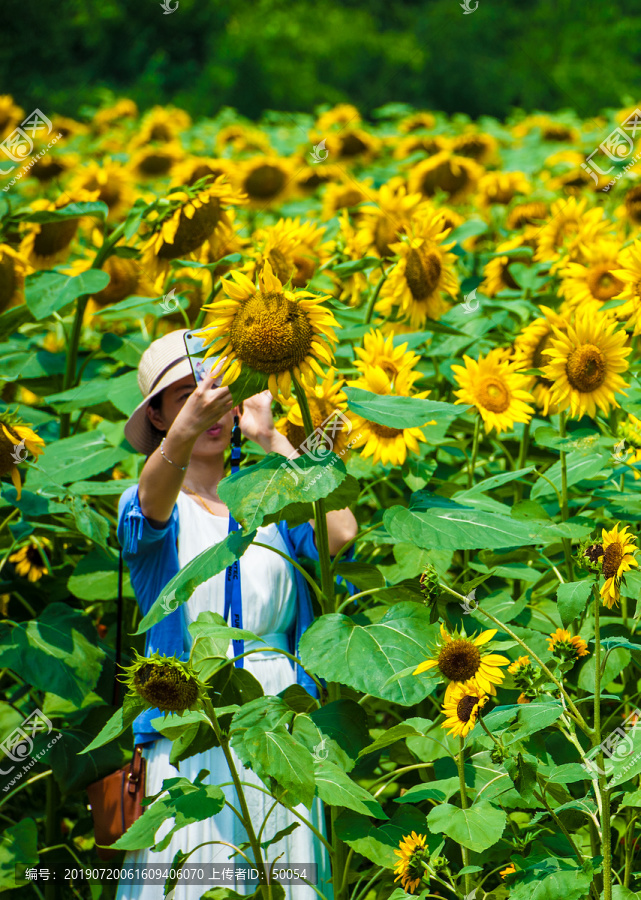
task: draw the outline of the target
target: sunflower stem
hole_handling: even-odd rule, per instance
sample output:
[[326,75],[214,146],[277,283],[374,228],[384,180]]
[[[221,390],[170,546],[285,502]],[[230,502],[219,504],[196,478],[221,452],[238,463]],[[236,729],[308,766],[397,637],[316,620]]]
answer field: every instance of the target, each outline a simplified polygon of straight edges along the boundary
[[592,742],[593,747],[600,747],[596,758],[598,773],[598,781],[601,800],[601,844],[603,860],[603,900],[612,900],[612,867],[610,805],[609,790],[607,784],[607,778],[604,771],[604,757],[601,745],[601,712],[600,707],[601,673],[600,618],[600,605],[601,599],[596,582],[593,588],[594,598],[595,666],[594,715],[594,726]]
[[[567,471],[567,455],[565,449],[561,448],[560,452],[561,472],[561,515],[564,522],[569,518]],[[562,541],[569,582],[574,581],[574,573],[571,548],[571,542],[569,538],[563,538]],[[567,435],[566,426],[566,415],[564,410],[559,413],[559,430],[561,438],[565,439]]]
[[468,481],[467,485],[468,489],[472,487],[474,483],[474,475],[478,453],[480,434],[480,416],[477,415],[475,422],[473,439],[472,452],[468,467]]
[[[459,735],[459,751],[456,757],[456,762],[458,771],[461,800],[461,806],[464,810],[468,809],[469,805],[465,780],[464,761],[464,738]],[[465,894],[469,895],[472,889],[471,874],[465,873],[464,878]],[[469,849],[461,845],[461,849],[463,865],[465,867],[469,866]]]
[[375,304],[379,296],[382,287],[387,277],[387,273],[383,270],[383,273],[370,297],[365,311],[364,324],[369,324],[373,315]]
[[[524,427],[520,443],[519,454],[516,469],[519,470],[525,466],[527,452],[529,444],[530,426],[530,421],[524,425]],[[517,480],[515,483],[514,498],[514,505],[522,499],[523,485],[521,481]]]

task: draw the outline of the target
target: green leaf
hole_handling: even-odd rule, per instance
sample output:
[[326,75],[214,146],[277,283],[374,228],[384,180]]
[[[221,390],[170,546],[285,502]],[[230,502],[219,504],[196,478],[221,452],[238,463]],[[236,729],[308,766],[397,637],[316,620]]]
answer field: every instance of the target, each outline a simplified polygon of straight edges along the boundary
[[89,553],[81,557],[67,583],[70,592],[80,599],[87,600],[112,600],[117,596],[118,580],[118,560],[114,553],[98,548],[96,548]]
[[[312,501],[291,503],[274,513],[265,515],[262,521],[262,525],[267,525],[274,522],[286,521],[289,527],[295,527],[314,518],[314,507]],[[325,508],[327,512],[346,508],[353,505],[358,499],[360,492],[360,484],[354,476],[347,474],[338,486],[325,497]]]
[[78,275],[72,276],[53,271],[41,270],[27,276],[25,282],[25,302],[36,320],[42,320],[71,303],[80,296],[97,293],[108,285],[110,280],[109,274],[101,270],[95,269],[90,269]]
[[583,581],[571,582],[559,585],[557,592],[557,604],[562,623],[564,628],[577,619],[584,611],[588,600],[592,591],[592,581],[584,580]]
[[356,812],[382,819],[388,818],[379,803],[370,793],[355,782],[340,768],[328,759],[324,760],[314,759],[314,775],[318,794],[325,804],[351,809]]
[[510,891],[510,900],[581,900],[588,896],[590,886],[594,874],[591,861],[587,861],[582,868],[572,867],[563,859],[548,859],[541,865],[533,867],[520,877]]
[[29,309],[24,303],[0,314],[0,340],[4,340],[21,326],[27,322],[32,320],[32,316]]
[[109,534],[109,522],[94,510],[83,500],[76,496],[72,498],[71,506],[76,526],[79,532],[101,547],[106,548]]
[[268,385],[268,375],[262,373],[250,368],[244,364],[239,375],[229,387],[235,405],[267,389]]
[[[584,479],[591,479],[605,468],[608,464],[610,458],[594,452],[588,455],[583,451],[577,450],[567,454],[566,460],[567,470],[567,483],[568,487],[575,484]],[[530,494],[531,499],[536,499],[543,496],[554,493],[552,486],[542,478],[537,480]],[[561,464],[560,460],[545,471],[545,475],[560,492],[562,475]]]
[[16,824],[4,828],[0,842],[0,891],[16,889],[17,884],[30,884],[18,876],[18,872],[23,875],[25,868],[37,865],[39,861],[38,848],[38,832],[36,822],[30,818],[24,818]]
[[127,693],[123,702],[123,706],[116,711],[89,745],[78,751],[78,755],[87,754],[117,738],[126,731],[137,717],[148,705],[136,694]]
[[[629,650],[620,647],[614,649],[608,653],[607,659],[604,670],[601,677],[601,684],[604,689],[608,684],[617,678],[630,662],[631,656]],[[578,687],[593,694],[595,687],[596,660],[593,653],[584,663],[579,674],[578,682]]]
[[[346,810],[339,815],[335,821],[337,836],[357,852],[376,864],[392,869],[398,862],[398,856],[394,853],[403,837],[414,831],[425,834],[426,816],[414,807],[407,806],[399,808],[390,820],[379,826],[374,825],[367,816]],[[429,848],[433,853],[441,839],[427,835]]]
[[232,564],[234,560],[240,558],[255,537],[256,532],[246,534],[240,530],[228,534],[223,540],[199,554],[179,571],[163,589],[150,609],[141,621],[136,634],[142,634],[189,599],[197,587]]
[[355,761],[358,757],[361,750],[369,742],[368,718],[363,706],[351,699],[339,699],[313,710],[308,716],[319,730],[342,754],[342,765],[348,772],[352,767],[349,761]]
[[422,719],[414,719],[394,725],[389,728],[372,743],[365,747],[360,751],[359,756],[363,756],[372,753],[377,752],[409,736],[424,736],[425,732],[410,724],[412,721],[423,722],[430,728],[433,724],[430,720]]
[[337,681],[374,696],[407,706],[417,703],[432,691],[436,683],[435,679],[425,674],[407,677],[386,685],[388,678],[411,666],[415,667],[427,657],[427,645],[432,643],[437,634],[437,627],[429,622],[430,610],[411,602],[402,602],[392,608],[375,624],[365,626],[357,624],[347,616],[339,614],[325,615],[315,621],[303,634],[299,646],[301,662],[312,672],[330,681]]
[[38,461],[38,468],[31,466],[28,471],[27,484],[30,490],[47,489],[46,493],[53,493],[56,487],[63,486],[72,482],[91,477],[115,466],[128,455],[127,450],[121,447],[115,447],[108,443],[103,433],[96,429],[48,444],[44,452]]
[[349,409],[368,420],[394,428],[402,428],[421,427],[435,420],[438,424],[451,422],[455,418],[465,412],[466,406],[403,396],[379,395],[354,387],[346,386],[344,390],[348,400]]
[[275,513],[294,503],[307,503],[328,496],[345,478],[347,473],[343,462],[334,453],[328,453],[327,459],[319,460],[306,456],[287,461],[278,453],[269,453],[257,463],[225,478],[219,484],[218,491],[221,499],[229,508],[235,519],[247,530],[254,530],[262,524],[266,515]]
[[52,747],[47,761],[51,767],[58,786],[63,794],[85,789],[88,785],[131,762],[131,735],[124,732],[120,734],[121,739],[85,753],[84,749],[92,740],[96,732],[101,726],[108,714],[108,710],[105,706],[91,710],[81,724],[65,728],[60,737]]
[[41,224],[88,216],[99,218],[104,221],[109,213],[108,206],[102,201],[71,202],[59,210],[41,210],[30,213],[23,218],[23,221],[32,222]]
[[463,846],[476,852],[483,852],[497,843],[503,833],[507,820],[506,812],[482,800],[468,809],[464,810],[447,803],[434,807],[427,816],[427,826],[432,833],[443,833]]
[[337,264],[332,267],[332,273],[341,278],[346,278],[363,271],[381,266],[381,259],[377,257],[364,257],[360,259]]

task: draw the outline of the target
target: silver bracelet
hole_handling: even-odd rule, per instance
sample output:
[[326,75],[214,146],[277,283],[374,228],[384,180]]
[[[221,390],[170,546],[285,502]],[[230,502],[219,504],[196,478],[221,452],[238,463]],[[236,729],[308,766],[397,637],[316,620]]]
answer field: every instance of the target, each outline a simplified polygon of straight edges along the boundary
[[181,471],[185,472],[188,466],[180,466],[167,457],[163,450],[163,446],[167,438],[163,437],[160,446],[160,452],[162,457],[170,464]]

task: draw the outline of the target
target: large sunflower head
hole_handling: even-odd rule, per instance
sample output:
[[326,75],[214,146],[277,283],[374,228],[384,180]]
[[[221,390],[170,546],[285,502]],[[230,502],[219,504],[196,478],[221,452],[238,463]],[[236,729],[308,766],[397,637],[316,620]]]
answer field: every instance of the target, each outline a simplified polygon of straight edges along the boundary
[[205,688],[188,664],[173,657],[168,657],[155,652],[149,657],[142,656],[136,652],[135,662],[130,667],[123,667],[126,674],[121,679],[131,691],[137,694],[152,708],[157,708],[165,714],[176,713],[180,716],[186,711],[201,708]]
[[433,197],[438,190],[442,191],[446,194],[450,202],[455,203],[459,201],[474,190],[484,171],[482,167],[472,159],[457,155],[452,155],[446,150],[418,163],[409,172],[409,190],[413,193],[420,193],[427,197]]
[[481,176],[478,185],[478,195],[481,206],[486,208],[494,204],[507,205],[518,195],[527,195],[531,190],[531,185],[524,173],[518,171],[502,172],[490,171]]
[[431,656],[416,668],[413,674],[436,669],[440,676],[450,682],[464,683],[474,678],[478,688],[489,694],[496,695],[495,685],[501,684],[505,677],[500,668],[510,665],[510,660],[501,655],[483,652],[480,648],[493,639],[497,629],[485,631],[473,637],[468,637],[464,631],[450,634],[441,623],[441,638],[431,651]]
[[620,294],[624,288],[624,284],[614,273],[619,267],[619,243],[601,241],[584,248],[585,263],[580,263],[568,261],[558,269],[561,282],[559,296],[566,298],[568,307],[573,308],[588,303],[593,305],[607,302]]
[[299,218],[294,219],[286,218],[279,220],[276,224],[258,231],[253,235],[257,269],[261,268],[265,260],[269,260],[274,273],[284,285],[291,279],[292,287],[305,288],[314,275],[320,263],[329,258],[331,245],[323,242],[325,228],[310,221],[301,222]]
[[24,298],[24,285],[25,277],[31,270],[28,260],[8,245],[0,243],[0,313],[23,302]]
[[628,532],[628,526],[619,529],[619,522],[609,531],[603,528],[601,546],[604,553],[600,558],[602,573],[605,580],[600,592],[604,604],[610,609],[619,604],[620,586],[626,572],[638,565],[635,555],[637,551],[636,542],[636,537]]
[[471,678],[463,683],[455,682],[450,682],[446,690],[442,711],[446,717],[441,727],[451,735],[464,737],[474,728],[480,711],[485,705],[489,698],[488,693],[481,688],[475,679]]
[[388,318],[396,306],[400,318],[409,322],[414,330],[419,330],[428,318],[436,320],[450,307],[443,295],[455,296],[458,290],[458,281],[454,268],[457,257],[449,251],[454,243],[446,243],[449,232],[442,215],[436,210],[430,210],[416,219],[408,231],[407,238],[390,245],[391,249],[400,256],[400,260],[393,268],[382,287],[376,306],[377,311]]
[[537,233],[537,250],[534,257],[538,261],[555,261],[565,254],[573,261],[582,261],[584,257],[584,247],[588,244],[602,238],[606,238],[613,228],[612,223],[603,217],[603,210],[599,207],[588,209],[586,197],[580,200],[574,197],[553,202],[547,222]]
[[77,167],[80,161],[80,157],[74,153],[56,153],[50,152],[39,158],[30,166],[28,174],[42,185],[47,185],[55,179],[61,177]]
[[99,162],[92,160],[81,170],[71,184],[70,189],[75,190],[98,191],[97,199],[105,203],[109,210],[108,221],[119,221],[129,210],[135,197],[132,173],[123,165],[106,156]]
[[425,208],[425,200],[421,194],[408,194],[406,187],[400,178],[394,178],[375,193],[373,203],[362,205],[358,220],[358,230],[356,236],[356,243],[361,256],[372,255],[387,257],[394,255],[390,244],[399,241],[402,235],[406,233],[413,217],[419,209]]
[[595,418],[597,407],[607,414],[612,406],[620,406],[615,397],[616,392],[622,392],[627,385],[620,373],[628,369],[627,357],[633,348],[625,346],[627,336],[625,330],[617,330],[616,323],[593,308],[578,312],[574,325],[567,324],[565,331],[553,326],[554,336],[550,342],[551,346],[543,350],[541,354],[549,360],[543,368],[544,376],[551,381],[551,399],[561,411],[569,408],[572,417],[579,418],[585,414]]
[[[336,370],[331,367],[323,381],[306,390],[306,394],[313,426],[315,431],[325,424],[324,431],[332,452],[339,454],[345,449],[348,441],[348,426],[344,420],[335,414],[343,414],[347,408],[347,399],[342,390],[345,381],[337,376]],[[306,435],[299,403],[293,397],[282,401],[288,412],[277,424],[277,429],[286,436],[294,448],[298,449],[305,440]]]
[[240,272],[231,272],[231,278],[223,280],[224,298],[203,308],[215,312],[216,322],[198,333],[206,340],[207,354],[225,356],[225,371],[222,382],[225,386],[236,380],[244,365],[268,375],[270,390],[275,398],[281,390],[286,399],[290,396],[292,374],[312,385],[326,376],[318,360],[331,367],[333,348],[338,341],[334,329],[337,323],[333,313],[322,304],[326,297],[319,297],[309,292],[287,290],[276,276],[268,260],[264,264],[256,285]]
[[45,537],[36,538],[32,536],[19,550],[9,556],[9,562],[14,563],[17,576],[28,578],[28,582],[35,583],[50,571],[50,558],[52,547],[51,541]]
[[228,221],[225,216],[225,207],[243,203],[246,198],[227,183],[224,176],[220,176],[214,183],[199,187],[186,187],[172,191],[165,206],[159,206],[147,215],[146,221],[151,232],[142,249],[142,264],[150,272],[160,289],[173,259],[195,259],[194,253],[211,240],[220,224]]
[[576,661],[578,658],[589,655],[587,644],[582,638],[573,635],[566,629],[558,628],[548,637],[548,649],[554,654],[558,656],[565,661]]
[[18,469],[18,465],[26,461],[29,451],[37,458],[43,451],[44,441],[29,427],[20,423],[14,416],[4,414],[0,422],[0,478],[10,476],[17,492],[17,499],[21,499],[21,481]]
[[[24,234],[20,246],[20,252],[34,268],[41,269],[49,268],[66,259],[71,251],[71,245],[78,229],[81,217],[74,217],[43,223],[28,222],[23,224]],[[73,192],[67,191],[58,197],[55,202],[43,199],[34,201],[31,205],[32,211],[56,211],[74,203],[97,200],[98,191],[77,190]]]
[[336,159],[344,163],[357,159],[361,162],[372,159],[379,153],[381,146],[381,140],[360,128],[349,125],[336,132],[331,132],[326,135],[318,134],[316,143],[323,137],[329,159]]
[[450,148],[451,152],[459,156],[471,159],[480,164],[485,165],[491,161],[495,160],[498,148],[498,141],[492,135],[482,132],[470,130],[451,139],[450,144]]
[[515,422],[528,423],[534,411],[530,403],[534,398],[527,388],[529,378],[518,373],[514,362],[506,359],[502,348],[494,348],[484,357],[474,360],[466,355],[463,356],[464,366],[453,365],[452,369],[460,389],[454,392],[457,398],[456,403],[474,405],[482,417],[486,433],[494,429],[499,433],[511,430]]
[[404,836],[399,844],[399,848],[393,851],[400,858],[393,869],[396,874],[394,881],[400,880],[404,891],[412,895],[421,884],[426,875],[425,863],[429,860],[429,851],[426,846],[427,839],[426,835],[418,834],[413,830],[410,835]]
[[162,178],[170,175],[177,164],[185,158],[185,152],[180,144],[176,141],[155,146],[151,145],[143,146],[133,153],[127,165],[137,178],[144,180]]
[[293,168],[290,159],[272,155],[262,155],[238,163],[236,182],[241,191],[247,196],[250,208],[262,209],[268,207],[279,205],[290,195],[295,186]]
[[354,365],[362,374],[374,367],[379,366],[389,379],[392,393],[397,393],[396,380],[403,373],[404,385],[411,385],[421,377],[420,372],[413,371],[420,360],[420,355],[408,350],[407,342],[402,343],[395,346],[394,341],[395,336],[393,332],[386,336],[376,328],[363,336],[363,347],[355,347],[354,351],[358,359],[354,360]]
[[[545,315],[537,318],[530,323],[517,335],[514,345],[513,357],[516,370],[542,369],[547,363],[547,358],[543,356],[543,351],[551,345],[551,341],[554,335],[553,325],[564,331],[567,320],[552,309],[545,307],[540,307]],[[551,401],[551,392],[552,382],[544,376],[533,375],[528,381],[527,390],[531,391],[537,406],[541,409],[544,416],[558,413],[557,405]]]

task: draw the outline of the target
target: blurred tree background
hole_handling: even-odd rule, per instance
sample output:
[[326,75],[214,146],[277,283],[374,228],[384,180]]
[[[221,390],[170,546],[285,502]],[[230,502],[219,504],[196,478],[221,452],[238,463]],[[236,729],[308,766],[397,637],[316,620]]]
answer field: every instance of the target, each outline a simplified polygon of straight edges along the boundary
[[0,36],[0,92],[10,93],[27,109],[38,107],[70,116],[100,103],[107,91],[133,98],[142,110],[155,104],[177,104],[196,116],[212,116],[225,105],[255,119],[266,109],[311,112],[318,104],[350,101],[365,114],[386,103],[400,101],[422,108],[506,117],[513,108],[555,110],[571,107],[586,118],[607,107],[617,107],[640,100],[641,8],[636,0],[480,0],[474,13],[465,15],[458,0],[240,0],[180,0],[177,11],[165,15],[158,0],[3,0]]

